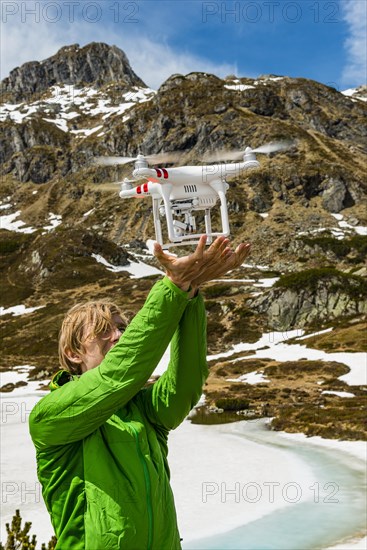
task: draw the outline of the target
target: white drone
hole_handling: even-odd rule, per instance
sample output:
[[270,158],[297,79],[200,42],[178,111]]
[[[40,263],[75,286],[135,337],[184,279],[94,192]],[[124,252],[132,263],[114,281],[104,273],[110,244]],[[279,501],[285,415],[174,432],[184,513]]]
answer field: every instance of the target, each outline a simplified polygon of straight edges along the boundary
[[[256,158],[256,153],[271,153],[289,148],[289,143],[273,143],[254,149],[247,147],[244,151],[220,152],[211,157],[206,157],[205,161],[217,163],[200,166],[187,166],[167,168],[150,168],[148,164],[174,163],[178,156],[172,153],[145,156],[140,154],[136,157],[96,157],[95,162],[99,165],[119,165],[135,161],[134,169],[132,173],[134,180],[125,179],[121,184],[121,189],[119,194],[120,198],[141,198],[152,197],[154,223],[157,242],[165,249],[175,246],[197,244],[200,237],[204,234],[208,236],[208,245],[216,236],[228,236],[230,232],[226,195],[229,186],[225,179],[230,176],[236,176],[246,170],[260,166]],[[211,221],[211,210],[217,203],[219,199],[220,204],[221,222],[221,230],[213,232]],[[198,231],[195,216],[198,212],[204,212],[205,233]],[[161,220],[165,215],[167,226],[167,233],[169,242],[164,243]],[[241,162],[225,163],[218,163],[219,158],[230,160],[238,160],[242,158]],[[133,183],[138,179],[145,179],[144,183],[133,188]]]

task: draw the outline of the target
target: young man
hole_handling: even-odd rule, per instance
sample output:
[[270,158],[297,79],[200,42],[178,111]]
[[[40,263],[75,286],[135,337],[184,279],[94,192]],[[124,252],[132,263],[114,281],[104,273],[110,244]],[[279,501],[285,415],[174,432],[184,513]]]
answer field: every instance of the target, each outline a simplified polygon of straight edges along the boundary
[[[123,333],[121,325],[126,325],[118,309],[111,303],[95,302],[72,308],[64,321],[60,336],[60,362],[67,368],[56,373],[51,383],[51,392],[38,403],[30,415],[30,430],[37,454],[38,476],[43,488],[43,495],[58,540],[56,548],[62,550],[99,550],[132,549],[175,550],[181,547],[174,502],[169,480],[167,439],[169,431],[179,425],[199,399],[207,373],[206,358],[206,317],[202,297],[198,291],[200,284],[217,277],[240,265],[249,252],[249,245],[241,245],[233,252],[228,245],[228,239],[219,238],[205,251],[206,238],[202,237],[194,253],[180,258],[169,256],[157,243],[154,253],[166,271],[166,276],[153,287],[143,307]],[[171,341],[170,366],[157,382],[148,387],[144,386]]]

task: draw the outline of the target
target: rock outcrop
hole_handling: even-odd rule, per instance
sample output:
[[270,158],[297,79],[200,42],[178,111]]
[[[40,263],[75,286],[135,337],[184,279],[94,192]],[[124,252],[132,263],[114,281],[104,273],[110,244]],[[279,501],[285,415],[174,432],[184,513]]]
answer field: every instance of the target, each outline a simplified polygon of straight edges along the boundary
[[1,92],[14,102],[30,100],[34,94],[40,94],[48,90],[51,86],[63,84],[79,86],[92,85],[98,88],[110,82],[122,81],[127,87],[134,86],[145,86],[142,80],[134,73],[124,52],[117,47],[101,43],[91,43],[82,48],[77,44],[63,47],[53,56],[41,62],[35,61],[29,62],[12,70],[10,75],[1,82]]
[[348,275],[333,269],[310,270],[282,277],[276,286],[260,297],[249,301],[248,305],[259,313],[265,314],[271,329],[282,331],[312,325],[316,326],[326,322],[343,317],[348,317],[367,314],[367,303],[365,299],[367,292],[367,285],[365,280],[358,276]]

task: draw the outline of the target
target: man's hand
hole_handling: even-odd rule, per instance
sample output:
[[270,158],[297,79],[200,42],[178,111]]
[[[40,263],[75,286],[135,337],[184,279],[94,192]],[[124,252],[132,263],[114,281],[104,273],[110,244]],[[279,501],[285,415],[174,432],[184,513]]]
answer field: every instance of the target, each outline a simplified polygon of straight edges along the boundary
[[164,252],[161,246],[157,243],[154,244],[154,254],[162,266],[164,267],[166,274],[176,286],[177,286],[186,292],[189,288],[192,280],[200,274],[204,260],[204,253],[207,237],[203,235],[200,239],[195,252],[189,255],[181,257],[175,257]]
[[[229,239],[222,237],[218,237],[205,253],[207,256],[212,258],[212,261],[207,262],[199,275],[191,282],[193,290],[197,289],[201,284],[217,278],[224,275],[228,272],[241,266],[247,256],[249,255],[251,246],[249,243],[241,243],[233,252],[229,245]],[[217,254],[213,252],[219,251],[220,255],[219,260]]]
[[172,256],[164,252],[159,244],[155,242],[154,249],[154,255],[165,269],[166,275],[180,288],[186,292],[191,285],[194,293],[201,284],[223,275],[229,271],[240,266],[249,253],[250,248],[250,244],[240,244],[233,252],[229,245],[229,239],[223,237],[219,237],[205,250],[207,237],[202,235],[194,253],[180,258]]

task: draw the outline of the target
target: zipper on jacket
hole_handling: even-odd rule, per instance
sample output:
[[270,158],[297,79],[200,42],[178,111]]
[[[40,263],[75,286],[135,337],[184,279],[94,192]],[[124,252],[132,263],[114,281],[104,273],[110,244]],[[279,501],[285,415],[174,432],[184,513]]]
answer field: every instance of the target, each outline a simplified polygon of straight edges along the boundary
[[145,481],[146,490],[147,498],[148,524],[148,550],[151,550],[152,544],[153,519],[151,499],[151,485],[150,478],[147,465],[146,460],[141,450],[138,437],[138,433],[135,427],[130,423],[130,425],[134,434],[136,443],[137,452],[143,468]]

